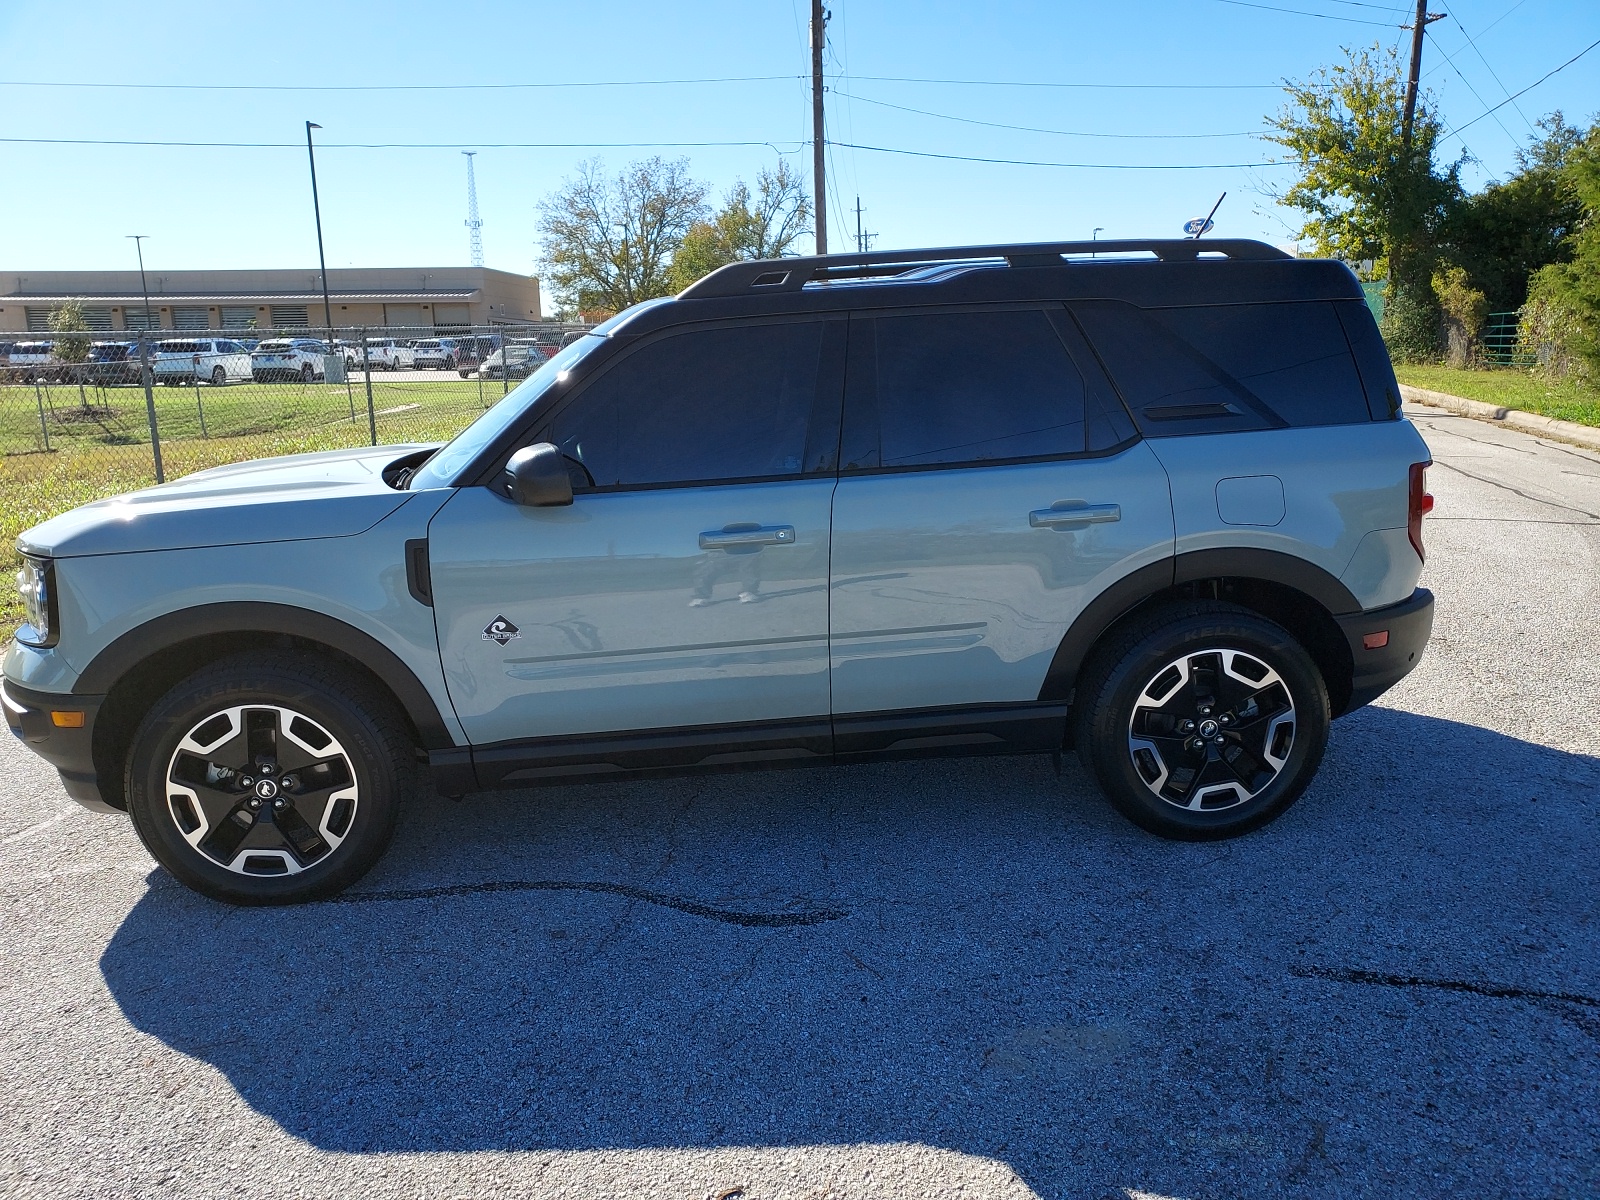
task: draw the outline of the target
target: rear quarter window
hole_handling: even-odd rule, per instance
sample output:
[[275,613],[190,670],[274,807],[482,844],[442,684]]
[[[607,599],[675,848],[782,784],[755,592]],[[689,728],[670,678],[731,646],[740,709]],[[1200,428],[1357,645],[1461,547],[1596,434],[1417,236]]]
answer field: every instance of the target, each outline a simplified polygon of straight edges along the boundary
[[1371,420],[1367,395],[1335,304],[1323,301],[1140,309],[1124,302],[1096,301],[1071,306],[1107,371],[1146,435],[1159,436],[1356,423]]

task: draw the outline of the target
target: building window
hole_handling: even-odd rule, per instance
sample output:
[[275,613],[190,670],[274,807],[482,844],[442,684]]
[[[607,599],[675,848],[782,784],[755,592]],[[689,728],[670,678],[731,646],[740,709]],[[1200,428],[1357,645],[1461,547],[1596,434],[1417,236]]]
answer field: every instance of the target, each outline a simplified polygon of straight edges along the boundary
[[271,305],[270,310],[271,323],[274,328],[308,327],[308,307],[303,305]]

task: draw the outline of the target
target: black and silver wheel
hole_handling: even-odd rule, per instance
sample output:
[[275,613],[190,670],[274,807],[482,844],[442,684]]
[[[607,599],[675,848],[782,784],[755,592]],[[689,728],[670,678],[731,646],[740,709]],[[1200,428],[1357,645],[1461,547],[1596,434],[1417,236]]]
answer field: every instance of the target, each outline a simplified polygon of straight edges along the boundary
[[227,379],[225,367],[219,365],[214,367],[211,373],[210,380],[211,385],[217,387],[225,386]]
[[289,904],[335,894],[365,874],[386,848],[415,773],[411,743],[402,718],[386,699],[314,661],[247,655],[216,664],[176,686],[154,705],[136,734],[128,767],[128,808],[142,841],[162,866],[187,885],[213,898],[239,904]]
[[302,365],[299,375],[300,379],[303,384],[308,384],[312,382],[315,376],[315,372],[311,364],[307,363]]
[[1134,625],[1094,657],[1077,689],[1075,729],[1079,754],[1118,810],[1144,829],[1167,837],[1196,840],[1233,836],[1260,827],[1286,810],[1313,778],[1325,747],[1330,719],[1326,685],[1301,643],[1280,626],[1248,610],[1222,603],[1195,603],[1165,609]]

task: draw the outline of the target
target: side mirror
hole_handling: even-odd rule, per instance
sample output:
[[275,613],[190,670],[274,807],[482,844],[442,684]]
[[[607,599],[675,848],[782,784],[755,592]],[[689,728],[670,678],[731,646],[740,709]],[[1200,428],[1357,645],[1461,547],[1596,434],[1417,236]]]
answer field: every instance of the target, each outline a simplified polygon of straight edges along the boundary
[[503,477],[507,493],[516,504],[531,506],[561,506],[573,504],[574,495],[564,456],[554,444],[539,443],[516,451],[508,461]]

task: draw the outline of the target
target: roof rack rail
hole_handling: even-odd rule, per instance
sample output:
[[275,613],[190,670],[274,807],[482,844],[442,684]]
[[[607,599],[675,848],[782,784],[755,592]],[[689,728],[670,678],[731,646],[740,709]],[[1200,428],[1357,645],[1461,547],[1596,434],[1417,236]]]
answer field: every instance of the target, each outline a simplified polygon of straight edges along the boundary
[[1062,255],[1112,255],[1140,252],[1150,252],[1162,261],[1193,261],[1202,252],[1246,260],[1288,259],[1289,255],[1266,243],[1245,239],[1201,240],[1190,238],[1055,242],[881,251],[737,262],[718,269],[685,289],[678,297],[684,299],[737,296],[757,292],[798,290],[810,282],[892,276],[919,266],[1002,260],[1010,267],[1062,266]]

